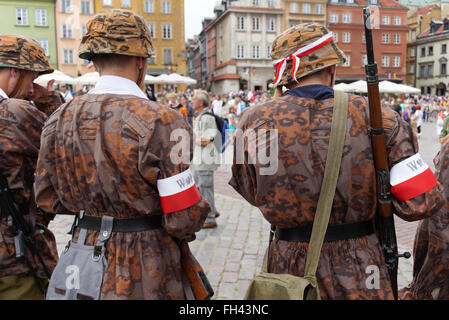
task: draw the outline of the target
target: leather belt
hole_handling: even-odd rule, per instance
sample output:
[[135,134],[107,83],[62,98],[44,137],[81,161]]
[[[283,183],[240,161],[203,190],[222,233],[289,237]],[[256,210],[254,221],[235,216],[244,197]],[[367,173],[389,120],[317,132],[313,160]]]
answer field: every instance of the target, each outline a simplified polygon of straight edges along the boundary
[[[326,232],[324,242],[329,242],[363,237],[375,233],[373,219],[368,221],[365,221],[347,224],[339,224],[329,225]],[[276,227],[275,235],[277,239],[286,241],[305,242],[309,242],[312,231],[312,225],[308,226],[287,229],[283,229]]]
[[[126,219],[114,219],[112,232],[137,232],[150,230],[157,229],[162,227],[161,223],[162,215],[157,215],[155,216],[148,216],[136,218]],[[100,231],[101,227],[101,217],[96,217],[83,215],[78,221],[77,226],[81,228]]]

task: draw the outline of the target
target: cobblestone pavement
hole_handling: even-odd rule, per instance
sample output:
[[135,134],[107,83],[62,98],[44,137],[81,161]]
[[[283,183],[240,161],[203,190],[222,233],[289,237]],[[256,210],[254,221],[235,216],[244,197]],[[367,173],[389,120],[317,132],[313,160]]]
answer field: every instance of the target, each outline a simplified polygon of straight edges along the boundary
[[[268,244],[269,226],[258,209],[248,203],[228,185],[230,174],[229,150],[226,156],[226,163],[218,169],[215,175],[216,206],[221,215],[217,220],[218,227],[214,229],[204,229],[197,233],[197,239],[190,244],[192,251],[205,270],[215,292],[213,299],[221,300],[236,299],[242,299],[251,279],[260,271],[264,253]],[[440,148],[435,133],[435,123],[424,123],[423,128],[423,135],[420,139],[420,152],[428,164],[434,169],[432,160]],[[412,253],[413,240],[418,222],[405,222],[400,219],[396,219],[397,236],[400,253],[407,250]],[[67,235],[74,217],[60,215],[50,224],[50,228],[55,234],[59,253],[71,237]],[[406,286],[412,279],[413,259],[407,260],[401,258],[398,275],[398,284],[400,288]]]

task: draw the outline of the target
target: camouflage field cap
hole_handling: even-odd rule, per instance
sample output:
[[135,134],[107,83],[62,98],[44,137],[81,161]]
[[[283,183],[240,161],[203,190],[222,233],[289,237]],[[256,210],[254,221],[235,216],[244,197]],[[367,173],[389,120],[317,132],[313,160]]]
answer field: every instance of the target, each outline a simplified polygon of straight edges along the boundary
[[46,57],[44,49],[34,40],[23,36],[15,35],[0,35],[0,67],[10,67],[30,71],[35,71],[41,74],[51,73],[54,71],[51,67]]
[[281,34],[273,41],[271,55],[273,62],[273,66],[276,71],[274,85],[284,85],[315,72],[330,66],[340,63],[344,63],[346,59],[343,52],[337,47],[333,39],[333,34],[325,27],[316,23],[305,23],[296,25],[288,29]]
[[79,57],[87,60],[91,60],[93,54],[116,54],[143,57],[148,58],[154,54],[150,31],[144,18],[130,11],[115,9],[100,12],[87,22],[87,31],[82,40],[79,49]]

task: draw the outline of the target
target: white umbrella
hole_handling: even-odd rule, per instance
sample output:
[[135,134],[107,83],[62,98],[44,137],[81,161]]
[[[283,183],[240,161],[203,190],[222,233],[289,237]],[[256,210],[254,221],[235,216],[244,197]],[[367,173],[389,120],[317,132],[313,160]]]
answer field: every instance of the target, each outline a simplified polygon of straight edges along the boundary
[[401,92],[401,90],[396,83],[388,81],[384,80],[386,81],[383,81],[379,82],[379,92],[382,93],[396,93]]
[[99,73],[97,72],[92,72],[84,74],[80,77],[76,78],[76,83],[83,85],[95,85],[99,79],[100,77]]
[[144,82],[147,83],[158,83],[158,81],[157,77],[152,76],[147,74],[146,76],[145,74],[145,78]]
[[348,84],[344,83],[340,83],[334,86],[334,90],[346,92],[348,92],[350,88]]
[[173,73],[169,75],[169,78],[176,84],[196,84],[197,81],[188,77],[183,76],[176,73]]
[[75,79],[69,76],[58,70],[54,70],[54,72],[49,74],[45,74],[40,76],[34,80],[34,83],[46,87],[49,81],[53,80],[57,83],[68,84],[72,84],[72,85],[76,83]]
[[411,93],[420,94],[421,92],[421,90],[420,89],[405,85],[401,84],[397,84],[397,86],[401,91],[403,93]]
[[173,83],[167,74],[162,74],[156,77],[157,81],[160,81],[157,83],[165,84],[169,84]]
[[367,84],[365,80],[358,80],[358,81],[348,84],[348,92],[365,93],[367,92]]

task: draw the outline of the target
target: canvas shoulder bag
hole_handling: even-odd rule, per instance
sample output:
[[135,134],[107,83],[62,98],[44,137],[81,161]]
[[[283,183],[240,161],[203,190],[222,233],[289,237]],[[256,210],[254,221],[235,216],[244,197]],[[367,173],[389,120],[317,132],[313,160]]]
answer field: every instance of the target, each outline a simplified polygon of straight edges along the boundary
[[[248,289],[244,298],[246,300],[320,300],[320,294],[316,277],[316,273],[322,246],[327,228],[331,211],[339,173],[347,126],[348,104],[348,94],[339,91],[335,91],[334,107],[330,137],[323,182],[322,184],[307,255],[305,269],[304,277],[300,277],[287,274],[281,274],[267,273],[268,248],[265,254],[262,270],[253,280]],[[270,237],[270,242],[273,236],[271,232]]]

